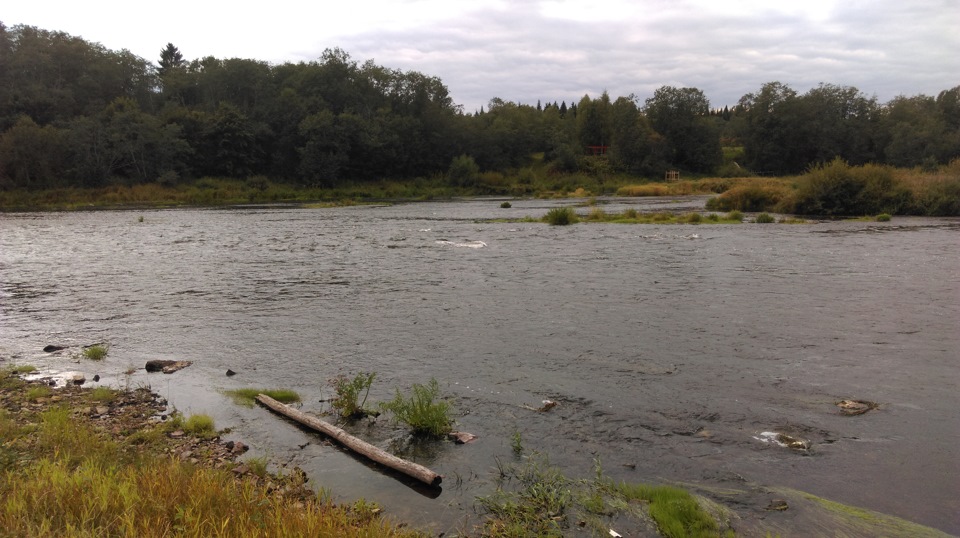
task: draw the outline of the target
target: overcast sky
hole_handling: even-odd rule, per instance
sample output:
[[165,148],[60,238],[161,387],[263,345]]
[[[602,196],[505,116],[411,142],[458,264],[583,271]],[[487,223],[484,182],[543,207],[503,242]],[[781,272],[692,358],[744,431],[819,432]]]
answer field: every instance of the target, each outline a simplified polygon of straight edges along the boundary
[[606,89],[613,98],[634,93],[641,102],[662,85],[700,88],[715,107],[731,105],[766,82],[779,81],[802,93],[822,82],[855,87],[884,103],[898,95],[933,94],[960,85],[960,3],[956,0],[528,0],[388,0],[232,2],[166,0],[162,2],[98,1],[12,1],[0,9],[0,20],[8,26],[23,24],[67,32],[112,49],[126,49],[155,63],[163,46],[172,41],[188,60],[205,56],[250,58],[277,63],[315,60],[327,48],[339,47],[360,62],[370,59],[386,67],[418,71],[443,79],[455,102],[471,113],[494,97],[521,103],[576,101],[585,94],[596,96]]

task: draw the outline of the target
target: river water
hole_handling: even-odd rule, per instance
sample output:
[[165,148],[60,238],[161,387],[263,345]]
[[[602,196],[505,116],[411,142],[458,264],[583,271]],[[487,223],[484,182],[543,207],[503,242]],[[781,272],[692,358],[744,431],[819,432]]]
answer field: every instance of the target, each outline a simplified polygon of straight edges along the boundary
[[[82,370],[111,386],[151,386],[184,413],[207,413],[253,448],[249,454],[305,469],[313,481],[344,501],[362,497],[382,503],[391,515],[441,532],[469,528],[476,514],[474,498],[492,492],[496,463],[513,461],[512,440],[519,431],[525,452],[540,451],[572,476],[591,476],[596,460],[614,480],[675,481],[721,487],[745,482],[795,488],[960,535],[960,220],[898,217],[887,223],[846,221],[787,225],[655,225],[503,223],[491,219],[539,216],[571,201],[525,200],[503,210],[498,199],[326,208],[281,207],[0,214],[0,359],[44,368]],[[421,492],[259,408],[239,407],[220,392],[241,387],[291,388],[303,395],[305,412],[327,411],[328,378],[376,371],[371,401],[389,400],[396,391],[435,378],[456,408],[457,428],[480,436],[474,444],[413,443],[385,417],[350,427],[357,435],[417,460],[445,476],[443,491]],[[702,209],[703,197],[674,200],[608,199],[607,212],[633,207],[641,211]],[[191,360],[194,366],[172,375],[146,374],[141,367],[149,359]],[[103,363],[73,362],[80,345],[106,341],[111,350]],[[835,403],[845,398],[877,402],[880,408],[856,417],[841,416]],[[781,432],[812,443],[806,452],[776,446],[763,432]],[[40,351],[47,343],[73,346],[55,355]],[[533,412],[545,398],[560,404],[547,413]]]

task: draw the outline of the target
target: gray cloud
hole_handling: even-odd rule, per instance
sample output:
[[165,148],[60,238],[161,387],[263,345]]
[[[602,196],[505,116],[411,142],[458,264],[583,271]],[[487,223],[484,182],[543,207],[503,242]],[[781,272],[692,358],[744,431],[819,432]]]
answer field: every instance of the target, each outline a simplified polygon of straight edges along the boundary
[[634,93],[642,101],[661,85],[694,86],[704,91],[714,106],[731,105],[766,82],[779,80],[802,92],[822,82],[853,86],[884,101],[900,94],[934,93],[960,84],[960,45],[956,34],[958,9],[940,0],[923,2],[840,2],[828,16],[817,20],[794,14],[766,11],[745,15],[703,12],[691,4],[650,1],[640,15],[596,23],[544,16],[531,1],[514,10],[488,9],[426,28],[350,35],[336,43],[358,59],[374,58],[380,64],[439,76],[467,111],[475,110],[494,97],[531,104],[537,101],[572,101],[607,90],[613,97]]

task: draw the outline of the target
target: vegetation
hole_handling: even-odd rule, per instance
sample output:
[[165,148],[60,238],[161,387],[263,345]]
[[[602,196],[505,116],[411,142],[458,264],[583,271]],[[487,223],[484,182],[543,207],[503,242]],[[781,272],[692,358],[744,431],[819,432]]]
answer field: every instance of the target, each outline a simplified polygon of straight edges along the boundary
[[107,355],[108,351],[108,347],[101,344],[97,344],[84,348],[82,355],[85,359],[98,361],[104,359]]
[[757,223],[775,223],[775,218],[771,215],[765,212],[762,212],[756,216],[755,221]]
[[881,213],[876,216],[876,221],[879,222],[889,222],[892,218],[890,214],[886,213]]
[[511,202],[505,201],[500,204],[500,208],[511,208],[512,206]]
[[223,392],[228,396],[232,398],[235,403],[248,407],[252,407],[258,394],[264,394],[282,403],[293,403],[302,401],[300,395],[294,391],[287,389],[271,389],[244,388],[240,389],[230,390]]
[[546,222],[552,225],[569,225],[579,222],[579,218],[574,210],[569,207],[561,207],[550,209],[543,219]]
[[342,375],[329,380],[337,395],[329,401],[342,418],[358,418],[375,413],[365,408],[366,401],[371,387],[376,375],[374,372],[366,373],[360,372],[352,380]]
[[183,423],[183,430],[192,435],[203,438],[209,437],[213,437],[216,433],[214,421],[209,415],[203,414],[196,414],[191,416]]
[[[661,86],[648,97],[598,95],[532,107],[495,98],[478,111],[465,111],[451,100],[447,87],[437,77],[356,61],[341,49],[326,50],[317,61],[273,65],[254,59],[187,58],[173,43],[162,49],[156,63],[60,32],[0,24],[0,50],[4,55],[0,85],[0,207],[6,209],[131,204],[216,204],[279,201],[341,201],[468,194],[561,195],[579,191],[596,194],[655,195],[731,191],[717,210],[772,211],[775,204],[793,204],[811,214],[863,213],[960,215],[960,190],[955,179],[919,187],[889,178],[884,166],[933,173],[960,157],[960,85],[931,96],[901,96],[883,105],[856,88],[823,83],[802,94],[777,81],[744,95],[734,108],[714,109],[701,89]],[[798,181],[798,196],[766,180],[766,176],[811,173],[810,182]],[[853,174],[853,181],[840,180],[831,165],[836,158],[855,167],[880,167]],[[650,184],[671,169],[692,180]],[[866,191],[853,202],[838,201],[852,190]],[[733,187],[742,177],[754,177],[753,183]]]
[[[424,536],[416,530],[398,527],[378,516],[379,508],[362,500],[350,505],[337,506],[312,494],[297,475],[265,477],[253,472],[244,476],[206,464],[191,464],[165,454],[174,441],[164,434],[169,424],[149,421],[139,404],[128,402],[112,408],[110,425],[89,420],[77,410],[90,405],[90,391],[76,386],[57,390],[63,398],[59,406],[47,406],[38,413],[25,408],[13,413],[0,407],[0,499],[0,527],[5,535],[16,536],[393,536],[405,537]],[[28,385],[20,380],[18,384],[3,383],[2,406],[18,408]],[[188,444],[197,455],[217,442],[200,443],[191,439]],[[146,431],[160,442],[144,443]]]
[[440,389],[438,381],[432,378],[428,385],[414,384],[409,397],[404,397],[398,389],[392,401],[380,403],[380,408],[393,414],[395,419],[410,426],[415,434],[437,437],[441,437],[452,431],[453,420],[450,416],[452,410],[450,405],[447,401],[440,399]]
[[623,523],[625,519],[635,519],[641,522],[650,517],[664,537],[701,537],[734,536],[734,532],[725,521],[720,521],[723,513],[712,513],[704,509],[699,501],[687,491],[675,487],[624,483],[615,484],[604,475],[598,462],[594,480],[573,480],[565,476],[542,454],[534,453],[519,465],[506,466],[498,465],[497,489],[492,495],[479,497],[477,502],[486,513],[482,535],[494,537],[533,536],[566,536],[573,523],[593,530],[595,535],[608,535],[610,519]]

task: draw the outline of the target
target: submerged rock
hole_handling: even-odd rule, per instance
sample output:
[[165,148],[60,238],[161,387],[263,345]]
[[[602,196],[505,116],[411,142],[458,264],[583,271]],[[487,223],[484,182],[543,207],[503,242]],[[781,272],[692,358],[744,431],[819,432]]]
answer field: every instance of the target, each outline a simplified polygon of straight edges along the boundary
[[160,371],[166,374],[170,374],[187,367],[191,365],[191,361],[159,360],[151,360],[146,363],[145,368],[147,372],[155,372]]
[[51,353],[54,352],[59,351],[65,349],[65,346],[53,345],[48,345],[43,348],[44,353],[45,352]]
[[448,434],[449,438],[453,440],[457,444],[466,444],[471,442],[477,439],[476,435],[465,432],[452,432]]
[[854,416],[863,414],[871,410],[878,408],[878,404],[873,402],[860,400],[841,400],[835,404],[840,410],[840,414],[847,416]]

